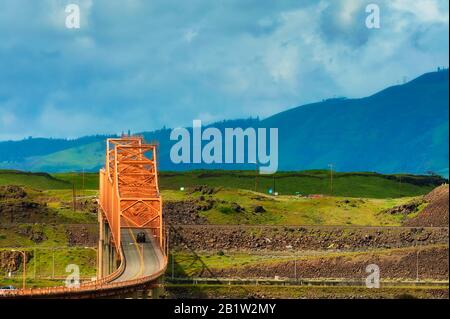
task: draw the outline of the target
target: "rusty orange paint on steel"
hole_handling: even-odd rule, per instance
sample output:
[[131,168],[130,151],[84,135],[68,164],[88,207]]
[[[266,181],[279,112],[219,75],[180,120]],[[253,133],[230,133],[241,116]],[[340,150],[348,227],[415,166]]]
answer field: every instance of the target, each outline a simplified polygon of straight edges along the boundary
[[107,140],[106,158],[105,169],[100,171],[100,204],[109,223],[117,250],[120,250],[120,229],[124,227],[142,228],[151,229],[162,247],[164,242],[163,233],[162,202],[159,191],[158,184],[156,150],[156,145],[144,143],[143,138],[139,137],[125,137],[123,138],[113,138]]

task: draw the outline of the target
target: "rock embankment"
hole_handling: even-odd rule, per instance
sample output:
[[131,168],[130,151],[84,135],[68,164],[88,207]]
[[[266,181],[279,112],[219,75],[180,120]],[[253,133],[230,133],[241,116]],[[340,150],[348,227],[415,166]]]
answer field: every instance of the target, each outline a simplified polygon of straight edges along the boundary
[[45,203],[38,202],[31,199],[23,188],[19,186],[10,185],[6,186],[0,186],[0,224],[33,223],[51,223],[55,222],[57,218],[57,214],[47,207]]
[[184,226],[180,225],[175,227],[175,230],[170,232],[170,247],[181,249],[188,247],[197,250],[222,251],[251,250],[266,250],[287,251],[292,249],[313,250],[345,250],[350,251],[366,249],[405,247],[419,245],[424,245],[448,242],[448,228],[431,228],[415,227],[411,228],[393,227],[347,227],[301,226],[228,226],[210,225]]
[[[8,250],[1,251],[0,249],[0,271],[3,272],[14,272],[18,270],[22,264],[23,262],[23,256],[21,252]],[[32,258],[32,254],[29,252],[25,252],[27,260],[28,261]]]
[[213,205],[213,200],[206,201],[198,200],[187,200],[183,201],[173,201],[163,202],[163,212],[169,224],[188,224],[186,225],[195,224],[206,224],[208,223],[207,219],[199,215],[197,212],[211,209]]
[[404,225],[409,226],[437,227],[449,227],[449,187],[448,183],[443,185],[438,187],[428,194],[424,196],[424,200],[429,203],[415,218],[405,221]]
[[232,267],[211,269],[211,271],[216,277],[251,278],[273,278],[278,275],[281,278],[331,278],[362,279],[367,277],[366,267],[371,264],[375,264],[379,267],[381,279],[416,279],[418,274],[420,280],[448,280],[448,247],[417,247],[413,249],[394,250],[387,253],[365,253],[354,255],[330,257],[312,258],[299,259],[296,261],[291,261],[246,265],[238,267]]

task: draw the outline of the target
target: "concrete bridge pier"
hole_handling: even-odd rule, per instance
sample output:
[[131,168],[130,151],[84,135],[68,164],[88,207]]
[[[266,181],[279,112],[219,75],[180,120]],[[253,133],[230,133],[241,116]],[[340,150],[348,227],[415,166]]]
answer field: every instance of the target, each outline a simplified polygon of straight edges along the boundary
[[112,235],[107,221],[102,213],[100,209],[98,211],[99,231],[98,254],[98,263],[97,267],[98,271],[97,277],[99,279],[103,278],[117,269],[118,265],[117,264],[118,258],[115,247],[113,241]]
[[145,299],[160,299],[162,294],[163,294],[163,282],[162,278],[158,278],[154,285],[144,290],[143,289],[143,294],[142,298]]
[[[160,299],[161,295],[163,291],[163,290],[162,286],[158,284],[156,287],[152,288],[151,289],[147,291],[147,298],[145,299]],[[158,282],[159,284],[159,281]]]
[[149,288],[137,290],[133,293],[133,299],[160,299],[161,295],[163,291],[162,286],[159,285],[156,287]]

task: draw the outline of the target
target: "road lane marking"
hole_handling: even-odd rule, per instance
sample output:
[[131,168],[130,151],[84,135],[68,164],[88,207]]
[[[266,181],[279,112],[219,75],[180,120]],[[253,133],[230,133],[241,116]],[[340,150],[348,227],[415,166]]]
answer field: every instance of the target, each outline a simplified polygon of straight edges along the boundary
[[134,242],[134,244],[139,255],[141,261],[140,266],[139,272],[135,277],[134,275],[133,279],[141,276],[143,272],[144,265],[144,261],[142,253],[141,253],[139,244],[138,244],[134,235],[130,228],[127,228]]

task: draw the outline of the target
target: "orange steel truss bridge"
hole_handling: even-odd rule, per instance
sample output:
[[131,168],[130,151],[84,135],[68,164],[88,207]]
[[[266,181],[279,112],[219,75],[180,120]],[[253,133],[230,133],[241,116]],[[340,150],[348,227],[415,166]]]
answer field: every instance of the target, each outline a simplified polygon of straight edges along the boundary
[[[107,139],[105,168],[100,170],[100,181],[98,218],[100,231],[99,235],[97,279],[71,287],[62,286],[58,287],[27,289],[22,289],[0,292],[0,298],[79,298],[102,297],[122,295],[126,296],[131,294],[146,297],[150,294],[154,295],[159,286],[159,280],[163,275],[167,266],[168,247],[166,232],[163,221],[162,210],[162,201],[158,186],[156,150],[156,145],[150,144],[145,144],[142,137],[123,137]],[[141,236],[145,233],[145,242],[138,242],[137,237]]]

